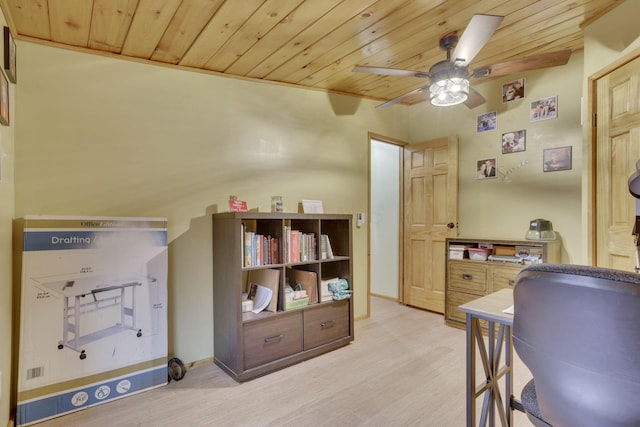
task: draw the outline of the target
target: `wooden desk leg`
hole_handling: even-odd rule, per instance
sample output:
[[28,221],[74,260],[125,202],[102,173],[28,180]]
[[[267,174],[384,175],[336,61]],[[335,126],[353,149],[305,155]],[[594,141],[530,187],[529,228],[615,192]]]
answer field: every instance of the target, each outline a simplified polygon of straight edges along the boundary
[[476,394],[475,373],[476,360],[475,339],[476,331],[478,327],[478,321],[470,313],[466,313],[466,341],[467,378],[466,407],[467,423],[467,427],[475,427],[475,408]]

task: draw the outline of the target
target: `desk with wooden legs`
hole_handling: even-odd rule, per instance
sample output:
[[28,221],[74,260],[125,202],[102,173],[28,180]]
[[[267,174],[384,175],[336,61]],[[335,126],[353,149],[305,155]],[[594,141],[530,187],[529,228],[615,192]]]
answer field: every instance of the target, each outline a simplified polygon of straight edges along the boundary
[[[498,408],[498,415],[502,426],[513,426],[513,419],[511,403],[513,384],[513,353],[512,336],[513,314],[508,314],[503,311],[513,305],[513,289],[503,289],[496,292],[469,302],[458,307],[462,311],[466,313],[466,336],[467,382],[466,401],[467,427],[472,427],[476,425],[476,401],[479,396],[484,395],[479,425],[483,426],[487,425],[487,417],[490,427],[495,426],[495,408]],[[476,352],[480,357],[486,378],[486,382],[476,385]],[[481,328],[481,321],[487,322],[487,343],[486,345]],[[503,401],[499,386],[499,380],[505,376],[504,391],[505,397]],[[502,348],[504,347],[504,364],[501,365]]]

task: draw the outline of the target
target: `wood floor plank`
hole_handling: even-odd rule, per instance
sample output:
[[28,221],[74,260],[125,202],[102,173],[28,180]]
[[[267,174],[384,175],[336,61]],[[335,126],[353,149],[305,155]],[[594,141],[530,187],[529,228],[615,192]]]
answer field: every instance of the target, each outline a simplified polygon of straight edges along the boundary
[[[38,427],[76,426],[91,427],[116,426],[276,426],[281,427],[328,426],[412,426],[461,427],[465,422],[465,331],[445,326],[442,315],[406,307],[386,299],[372,298],[371,317],[355,322],[355,341],[346,347],[242,384],[237,383],[213,364],[189,370],[183,380],[162,387],[40,423]],[[516,356],[514,386],[517,396],[531,376]],[[532,426],[524,415],[516,412],[514,418],[516,427]]]

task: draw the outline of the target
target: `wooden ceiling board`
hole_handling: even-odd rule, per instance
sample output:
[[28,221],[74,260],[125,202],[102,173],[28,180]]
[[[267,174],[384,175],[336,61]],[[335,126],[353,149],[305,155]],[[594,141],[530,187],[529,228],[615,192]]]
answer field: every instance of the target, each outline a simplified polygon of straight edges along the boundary
[[155,50],[151,57],[153,61],[165,62],[172,64],[177,64],[198,36],[203,28],[219,8],[225,0],[183,0],[166,29]]
[[336,6],[341,0],[324,0],[321,2],[304,2],[282,19],[267,33],[262,37],[242,55],[236,59],[234,63],[225,70],[226,73],[237,75],[246,75],[257,66],[273,54],[274,50],[277,50],[286,44]]
[[210,59],[204,66],[206,69],[223,72],[242,56],[283,19],[293,11],[304,0],[267,0],[232,36],[223,47],[217,51],[215,56]]
[[133,17],[137,4],[137,0],[94,0],[88,46],[92,49],[116,53],[120,52]]
[[48,8],[50,17],[50,24],[51,38],[65,44],[73,46],[87,47],[88,45],[92,14],[93,0],[77,0],[55,1],[51,0],[48,4]]
[[264,61],[259,64],[247,73],[248,77],[260,78],[264,78],[271,72],[284,64],[293,57],[300,54],[330,33],[337,24],[343,22],[344,16],[355,16],[375,3],[375,0],[369,0],[370,3],[366,3],[361,0],[343,0],[335,7],[314,22],[303,31],[298,34],[287,43],[276,50]]
[[[426,85],[429,80],[412,77],[386,76],[353,72],[354,65],[364,65],[426,71],[434,64],[446,59],[446,53],[439,48],[439,39],[455,30],[460,36],[474,14],[493,14],[505,17],[500,26],[471,62],[470,69],[564,49],[579,50],[583,48],[583,26],[622,3],[621,0],[243,0],[0,0],[0,6],[15,38],[24,42],[36,43],[178,68],[322,90],[387,101]],[[403,98],[403,103],[408,105],[428,99],[427,94],[417,93]],[[505,64],[499,74],[520,69],[516,64]]]
[[[301,54],[293,58],[281,67],[268,75],[266,78],[293,83],[297,83],[304,80],[310,75],[326,66],[327,61],[333,62],[341,58],[340,52],[344,52],[343,44],[358,40],[358,36],[369,27],[400,7],[408,7],[406,0],[380,0],[366,10],[350,19],[313,45],[308,48]],[[333,52],[329,57],[328,52]]]
[[152,55],[170,23],[183,0],[140,0],[134,16],[126,39],[121,52],[124,55],[139,58],[149,59]]
[[48,2],[45,0],[13,0],[8,2],[8,11],[4,11],[4,15],[10,15],[9,21],[13,22],[18,30],[13,32],[16,37],[24,32],[19,29],[27,29],[24,33],[32,37],[44,40],[51,40],[51,34],[49,20]]
[[229,1],[224,2],[218,11],[211,19],[181,60],[179,64],[186,66],[197,68],[204,68],[205,65],[234,34],[241,27],[248,17],[252,16],[256,11],[264,2],[264,0],[241,0],[243,1],[233,3]]

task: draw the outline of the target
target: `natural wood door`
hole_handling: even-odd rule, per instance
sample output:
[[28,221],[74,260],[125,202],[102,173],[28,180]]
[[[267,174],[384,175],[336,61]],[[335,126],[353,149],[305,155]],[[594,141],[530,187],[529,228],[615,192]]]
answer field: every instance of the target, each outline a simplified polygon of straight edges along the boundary
[[630,271],[636,266],[635,247],[631,233],[635,222],[636,210],[636,199],[628,192],[628,178],[636,169],[636,163],[640,158],[640,57],[603,77],[597,81],[597,106],[596,189],[597,265],[607,267]]
[[404,154],[404,268],[404,302],[409,305],[437,312],[444,314],[446,270],[445,238],[457,236],[457,188],[458,142],[457,137],[451,136],[405,147]]

